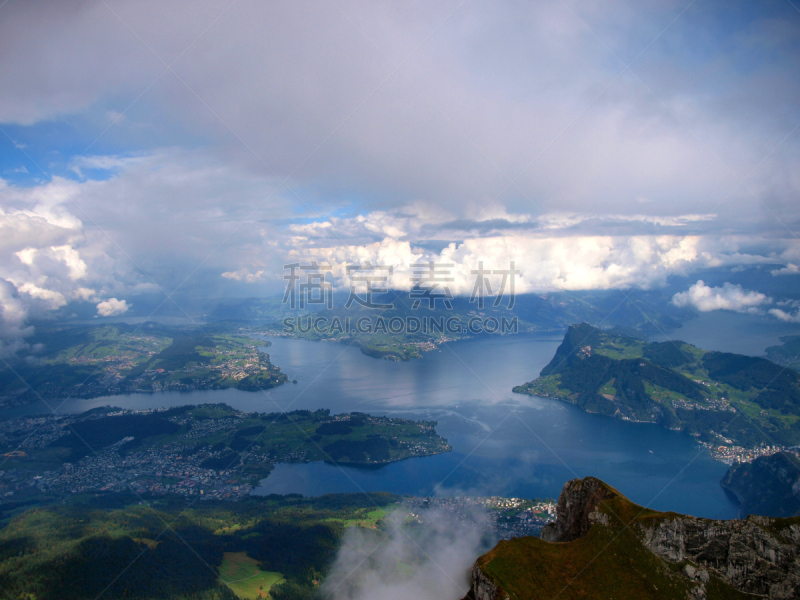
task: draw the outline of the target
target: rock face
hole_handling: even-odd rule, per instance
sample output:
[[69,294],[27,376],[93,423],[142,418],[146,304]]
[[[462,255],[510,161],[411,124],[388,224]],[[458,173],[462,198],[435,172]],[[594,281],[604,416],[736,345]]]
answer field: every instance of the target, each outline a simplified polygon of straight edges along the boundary
[[696,565],[713,573],[740,591],[775,598],[796,598],[800,591],[800,563],[797,558],[800,547],[800,524],[782,524],[775,519],[751,515],[746,520],[714,521],[689,517],[666,519],[651,527],[642,527],[644,545],[657,556],[675,563],[690,561]]
[[778,599],[800,598],[800,518],[775,518],[751,516],[744,520],[723,521],[652,511],[636,505],[597,478],[586,478],[569,481],[562,490],[557,507],[557,520],[543,530],[541,538],[519,538],[504,542],[478,560],[472,570],[472,586],[467,600],[504,600],[558,596],[588,598],[686,598],[693,600],[744,598],[746,594]]
[[499,588],[490,578],[485,575],[477,564],[471,569],[472,585],[470,591],[463,600],[509,600],[509,596]]

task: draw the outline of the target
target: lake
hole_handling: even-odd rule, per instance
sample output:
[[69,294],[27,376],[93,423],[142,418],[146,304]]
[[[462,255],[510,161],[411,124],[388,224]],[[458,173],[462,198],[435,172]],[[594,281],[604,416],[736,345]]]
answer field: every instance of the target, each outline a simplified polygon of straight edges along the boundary
[[[278,465],[258,489],[259,493],[297,493],[313,495],[336,492],[364,492],[383,491],[419,495],[495,495],[521,497],[556,497],[567,479],[592,475],[603,479],[636,502],[649,507],[715,518],[734,518],[738,510],[718,484],[728,467],[711,459],[690,436],[647,424],[636,424],[587,413],[560,401],[513,394],[510,388],[534,378],[553,355],[562,337],[527,335],[486,337],[449,343],[410,362],[396,362],[365,357],[358,349],[343,344],[272,338],[268,351],[273,362],[298,383],[259,393],[230,390],[137,394],[65,402],[57,410],[71,413],[103,405],[143,408],[224,402],[240,410],[266,412],[283,410],[329,408],[333,413],[356,411],[399,417],[438,420],[437,431],[453,445],[453,453],[402,461],[377,469],[359,469],[320,463]],[[771,320],[761,329],[751,315],[708,313],[670,335],[709,349],[743,351],[756,355],[798,327],[777,327]],[[26,414],[48,412],[44,407],[30,406],[13,411]],[[737,332],[753,330],[753,339],[744,338]]]

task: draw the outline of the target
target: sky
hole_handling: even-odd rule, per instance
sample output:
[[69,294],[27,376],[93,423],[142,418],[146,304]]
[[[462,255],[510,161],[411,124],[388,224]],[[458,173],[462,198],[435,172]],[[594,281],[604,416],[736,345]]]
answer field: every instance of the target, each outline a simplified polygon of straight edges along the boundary
[[781,320],[800,321],[800,306],[738,285],[709,286],[702,281],[704,269],[763,267],[775,277],[797,277],[800,270],[800,7],[796,1],[732,2],[682,1],[581,3],[571,0],[478,3],[471,0],[431,2],[365,2],[333,0],[267,3],[244,0],[174,2],[0,0],[0,353],[23,349],[33,319],[73,303],[92,303],[102,317],[123,315],[139,295],[181,292],[210,297],[280,294],[287,263],[329,263],[336,287],[348,286],[347,264],[392,265],[391,287],[409,288],[411,264],[428,261],[452,264],[453,293],[470,293],[475,268],[518,269],[517,292],[661,287],[676,275],[696,281],[673,301],[700,310],[759,311]]

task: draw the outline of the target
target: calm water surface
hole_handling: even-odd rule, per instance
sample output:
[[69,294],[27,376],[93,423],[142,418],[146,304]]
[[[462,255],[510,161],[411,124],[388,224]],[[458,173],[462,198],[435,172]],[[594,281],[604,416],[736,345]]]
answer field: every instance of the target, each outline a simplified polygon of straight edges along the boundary
[[[526,497],[556,497],[567,479],[592,475],[602,478],[638,503],[659,509],[717,518],[735,518],[737,509],[718,484],[728,466],[712,460],[688,435],[645,424],[634,424],[587,413],[559,401],[513,394],[510,388],[534,378],[555,352],[561,338],[523,335],[511,337],[489,337],[451,343],[424,354],[422,359],[403,363],[374,359],[347,345],[276,338],[267,350],[273,362],[296,382],[263,393],[229,390],[138,394],[65,402],[58,411],[73,412],[104,405],[143,408],[224,402],[240,410],[266,412],[283,410],[328,408],[335,412],[361,411],[384,415],[438,420],[438,432],[452,443],[453,453],[407,460],[373,470],[340,467],[324,463],[278,465],[256,492],[314,495],[335,492],[387,491],[419,495],[496,495]],[[773,327],[759,328],[759,323],[742,315],[710,313],[670,336],[707,348],[759,354],[791,330]],[[50,411],[35,406],[17,410],[30,414]],[[740,331],[754,333],[743,341]]]

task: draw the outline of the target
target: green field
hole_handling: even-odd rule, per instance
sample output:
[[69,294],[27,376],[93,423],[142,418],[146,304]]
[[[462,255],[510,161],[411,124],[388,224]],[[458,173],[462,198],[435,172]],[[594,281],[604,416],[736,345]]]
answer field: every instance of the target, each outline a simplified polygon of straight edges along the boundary
[[377,509],[368,511],[364,509],[356,512],[356,515],[352,518],[346,519],[342,521],[345,527],[361,527],[371,529],[377,528],[381,520],[385,518],[390,509],[389,507],[382,509]]
[[275,572],[262,571],[256,561],[248,556],[245,552],[225,552],[219,570],[221,580],[240,598],[247,600],[255,600],[268,597],[270,588],[283,579],[283,574]]

